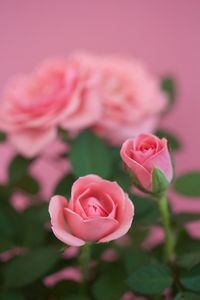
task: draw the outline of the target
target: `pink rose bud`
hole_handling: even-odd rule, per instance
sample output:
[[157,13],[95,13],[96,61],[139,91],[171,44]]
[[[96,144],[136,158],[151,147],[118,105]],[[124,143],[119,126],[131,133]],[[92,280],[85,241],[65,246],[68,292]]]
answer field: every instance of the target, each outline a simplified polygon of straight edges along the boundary
[[167,141],[165,138],[160,139],[154,135],[148,134],[141,134],[135,138],[129,139],[123,143],[120,153],[122,159],[125,164],[135,178],[134,183],[140,188],[149,192],[153,192],[154,194],[162,192],[166,190],[173,177],[173,169]]
[[131,225],[134,214],[134,207],[132,202],[116,182],[111,182],[103,179],[95,175],[87,175],[78,179],[72,186],[71,198],[69,202],[62,196],[55,196],[50,200],[49,211],[51,219],[52,229],[57,238],[66,244],[73,246],[81,246],[88,242],[108,242],[116,239],[127,233]]

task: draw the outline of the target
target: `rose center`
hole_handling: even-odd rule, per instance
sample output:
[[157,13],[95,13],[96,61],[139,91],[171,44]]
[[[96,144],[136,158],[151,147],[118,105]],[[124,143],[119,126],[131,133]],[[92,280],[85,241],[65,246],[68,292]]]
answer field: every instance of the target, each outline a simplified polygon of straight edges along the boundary
[[87,201],[84,206],[84,209],[88,217],[100,216],[104,216],[103,217],[108,215],[108,213],[104,207],[102,205],[97,198],[93,197],[91,197],[87,199]]
[[139,150],[144,153],[151,152],[152,152],[156,149],[156,145],[155,145],[151,143],[144,143],[140,145]]

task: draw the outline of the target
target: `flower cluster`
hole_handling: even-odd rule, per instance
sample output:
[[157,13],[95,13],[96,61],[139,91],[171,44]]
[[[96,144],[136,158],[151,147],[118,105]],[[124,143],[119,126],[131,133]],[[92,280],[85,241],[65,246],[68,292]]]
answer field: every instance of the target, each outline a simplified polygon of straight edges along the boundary
[[[117,239],[127,233],[131,225],[134,215],[134,206],[129,198],[128,194],[123,191],[117,183],[102,179],[101,177],[92,174],[81,177],[74,182],[71,193],[71,198],[68,202],[65,197],[58,195],[52,197],[49,207],[52,229],[56,237],[66,244],[73,246],[81,246],[88,242],[108,242]],[[149,134],[142,134],[137,137],[126,141],[121,148],[121,157],[126,167],[128,167],[130,173],[137,181],[137,187],[148,193],[154,192],[155,196],[159,196],[160,192],[165,193],[173,177],[173,169],[167,142],[166,138],[160,139],[153,135]],[[155,192],[152,186],[153,180],[158,187]],[[160,170],[156,178],[153,170]]]
[[90,128],[95,132],[106,139],[112,144],[119,145],[129,137],[133,137],[142,132],[151,132],[155,129],[160,113],[166,108],[166,98],[159,86],[159,81],[139,61],[112,56],[98,56],[82,53],[75,53],[64,59],[57,59],[45,62],[28,75],[21,75],[9,82],[3,96],[3,100],[1,104],[0,123],[0,129],[6,132],[10,140],[23,155],[30,157],[37,155],[56,137],[57,128],[64,128],[72,137],[86,128]]

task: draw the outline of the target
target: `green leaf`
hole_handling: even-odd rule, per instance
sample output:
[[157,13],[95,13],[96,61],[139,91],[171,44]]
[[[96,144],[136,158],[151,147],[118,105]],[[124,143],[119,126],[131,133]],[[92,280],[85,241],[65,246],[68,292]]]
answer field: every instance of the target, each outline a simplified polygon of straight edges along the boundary
[[200,292],[200,263],[194,267],[189,271],[184,272],[182,275],[180,280],[182,285],[186,288],[195,292]]
[[4,142],[6,139],[6,134],[4,132],[0,132],[0,143]]
[[[200,241],[199,239],[195,239],[190,236],[187,231],[184,228],[179,232],[176,244],[176,251],[179,257],[180,256],[188,253],[197,252],[198,252],[200,248]],[[184,248],[183,246],[184,244]]]
[[182,195],[190,197],[195,197],[199,198],[200,196],[200,171],[194,171],[192,172],[186,173],[178,177],[174,182],[173,187],[175,191],[176,192]]
[[168,97],[169,103],[169,107],[173,105],[175,101],[176,92],[175,88],[175,84],[172,78],[168,77],[164,77],[161,82],[161,87],[167,95]]
[[24,158],[24,157],[17,155],[11,162],[9,168],[9,183],[12,185],[19,181],[20,180],[26,175],[27,175],[28,168],[32,160]]
[[181,226],[182,226],[189,222],[198,221],[200,220],[200,213],[179,213],[181,214],[177,214],[173,216],[173,221],[176,225]]
[[199,296],[195,294],[188,292],[184,292],[180,293],[177,295],[176,296],[174,299],[175,300],[199,300]]
[[12,193],[12,188],[8,187],[10,186],[0,185],[0,197],[1,201],[4,200],[7,202],[10,197]]
[[5,198],[4,200],[3,196],[1,199],[0,197],[0,233],[1,239],[0,248],[0,252],[6,251],[7,250],[16,244],[16,234],[18,227],[20,216],[16,211],[11,205],[9,201],[9,199]]
[[23,256],[13,259],[7,266],[4,273],[5,280],[5,284],[9,287],[19,287],[27,285],[33,282],[46,275],[59,260],[59,254],[57,249],[53,247],[47,246],[49,247],[44,247],[31,252]]
[[190,269],[192,268],[199,263],[200,263],[200,252],[198,251],[199,252],[195,252],[183,254],[183,255],[178,257],[178,262],[179,266],[184,267],[182,268]]
[[[18,233],[20,240],[20,245],[23,247],[27,247],[32,249],[39,246],[43,244],[44,241],[46,236],[46,232],[44,229],[44,223],[48,221],[49,221],[48,209],[46,203],[42,205],[38,206],[29,208],[25,212],[21,213],[21,215],[19,221],[21,228]],[[45,207],[46,211],[43,211]]]
[[67,198],[70,197],[71,193],[71,188],[75,180],[75,178],[71,175],[66,175],[68,176],[64,176],[59,182],[55,188],[54,193],[56,195],[61,195],[67,197]]
[[149,263],[149,258],[148,254],[144,252],[140,249],[130,249],[123,257],[123,258],[125,262],[125,267],[128,273],[130,274],[143,266]]
[[174,151],[180,150],[181,146],[181,144],[178,138],[173,134],[172,133],[162,129],[159,130],[154,134],[160,138],[163,138],[164,137],[168,140],[170,147],[171,150]]
[[[52,299],[61,300],[66,300],[70,299],[71,296],[76,295],[78,300],[78,298],[80,294],[82,286],[81,284],[71,280],[65,281],[67,280],[61,280],[63,281],[59,281],[52,289],[51,287],[50,294]],[[42,300],[47,298],[41,298],[41,300]],[[65,262],[65,267],[66,265],[66,260]],[[48,298],[49,300],[49,297]]]
[[86,296],[82,295],[76,295],[78,294],[74,295],[73,295],[60,298],[59,300],[90,300],[90,298]]
[[35,195],[36,194],[39,192],[40,187],[37,181],[32,177],[28,175],[26,176],[25,176],[20,180],[16,183],[15,188],[17,188],[29,194]]
[[83,176],[89,174],[96,174],[105,178],[107,178],[110,176],[112,169],[112,161],[111,152],[106,144],[99,138],[89,131],[84,131],[72,142],[70,155],[70,159],[75,176],[78,177]]
[[166,178],[162,171],[158,168],[154,168],[152,174],[152,179],[153,193],[156,195],[163,193],[166,191],[169,185],[169,183]]
[[134,222],[135,224],[144,225],[150,225],[157,224],[160,219],[160,214],[157,203],[152,199],[148,198],[146,198],[134,195],[132,196],[131,194],[131,198],[134,204],[136,213],[134,218]]
[[130,288],[134,291],[139,293],[144,294],[150,295],[159,294],[171,286],[173,280],[169,269],[165,266],[157,263],[153,263],[142,267],[136,271],[131,274],[127,281]]
[[122,275],[119,270],[118,272],[112,272],[101,276],[97,279],[96,280],[93,286],[93,292],[96,300],[113,300],[120,299],[126,290],[126,286]]
[[25,300],[24,296],[18,292],[12,291],[4,291],[0,292],[0,299],[5,300]]

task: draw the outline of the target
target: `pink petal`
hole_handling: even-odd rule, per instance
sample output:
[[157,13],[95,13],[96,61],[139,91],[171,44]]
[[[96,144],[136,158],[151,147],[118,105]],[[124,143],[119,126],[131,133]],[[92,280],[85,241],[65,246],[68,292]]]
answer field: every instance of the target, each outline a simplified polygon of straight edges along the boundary
[[136,176],[139,181],[143,186],[143,187],[147,189],[150,188],[151,184],[151,173],[147,171],[144,166],[140,164],[130,157],[131,154],[127,151],[130,151],[132,148],[132,142],[134,142],[130,139],[123,144],[120,153],[121,157],[124,162],[134,175],[136,175]]
[[101,177],[91,174],[93,175],[89,175],[82,177],[81,177],[73,184],[72,189],[71,198],[69,207],[74,210],[75,206],[76,199],[80,197],[81,194],[85,192],[86,189],[90,188],[93,192],[93,196],[97,196],[97,198],[105,194],[108,194],[112,200],[116,205],[119,203],[121,204],[124,198],[124,193],[123,191],[117,183],[102,179]]
[[71,210],[67,208],[65,208],[65,215],[70,228],[74,235],[85,241],[93,241],[95,242],[114,231],[117,227],[119,223],[115,220],[107,217],[100,217],[93,219],[84,220],[77,214]]
[[123,217],[119,226],[116,230],[109,234],[99,240],[99,242],[108,242],[119,238],[127,233],[131,226],[134,215],[134,206],[131,200],[126,196],[127,198],[125,202],[125,205],[123,213]]
[[9,138],[12,144],[18,149],[20,153],[27,157],[32,157],[39,153],[41,151],[56,137],[56,131],[53,127],[52,129],[24,129],[18,132],[10,133]]
[[162,138],[163,145],[162,149],[153,156],[146,160],[143,165],[146,169],[151,170],[154,168],[159,168],[165,175],[169,182],[172,180],[173,176],[173,170],[170,156],[167,144],[167,140],[163,138],[163,140]]
[[64,215],[64,210],[67,206],[67,201],[65,197],[59,196],[55,196],[51,199],[49,207],[49,213],[51,217],[52,230],[57,238],[66,244],[73,246],[81,246],[85,244],[85,242],[72,234],[66,221]]

